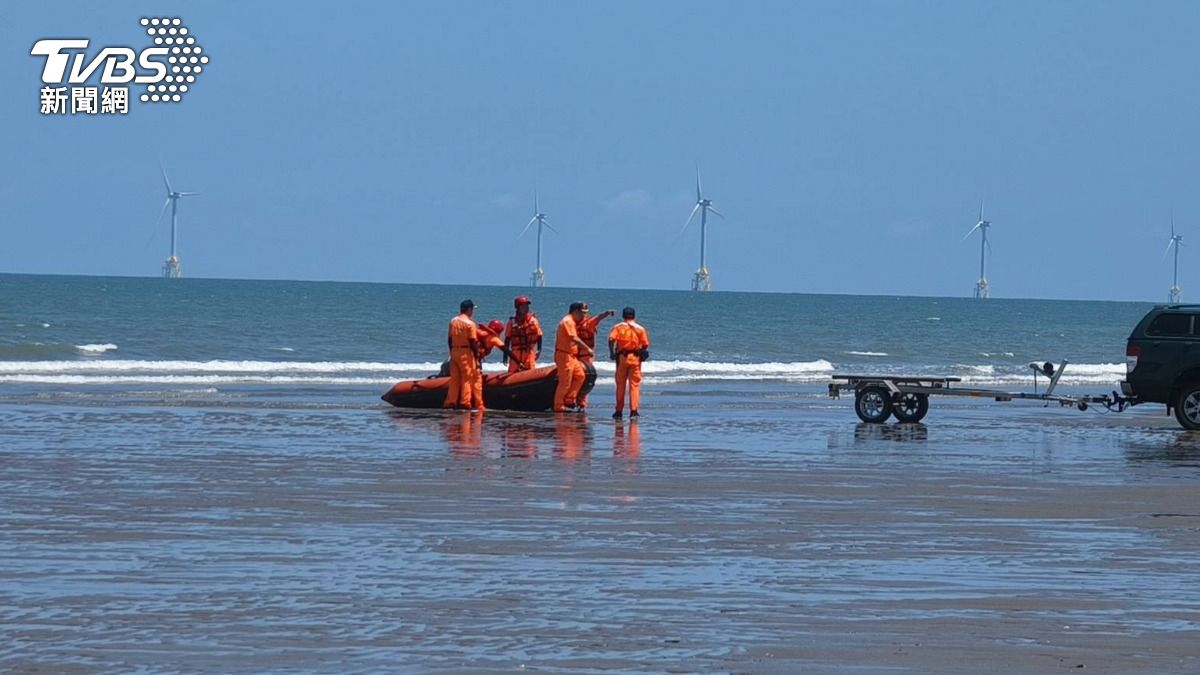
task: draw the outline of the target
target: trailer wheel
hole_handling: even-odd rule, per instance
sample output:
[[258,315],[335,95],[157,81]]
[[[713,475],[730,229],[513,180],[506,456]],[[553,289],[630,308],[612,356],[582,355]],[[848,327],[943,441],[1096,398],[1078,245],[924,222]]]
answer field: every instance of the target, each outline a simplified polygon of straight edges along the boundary
[[892,413],[900,423],[915,423],[920,421],[928,414],[929,404],[927,394],[901,393],[893,397],[892,404]]
[[1176,417],[1180,425],[1184,428],[1190,430],[1200,429],[1200,382],[1192,382],[1182,387],[1175,402],[1174,408]]
[[879,385],[871,385],[862,388],[856,392],[855,403],[855,412],[863,422],[874,424],[884,423],[893,412],[891,395],[887,388]]

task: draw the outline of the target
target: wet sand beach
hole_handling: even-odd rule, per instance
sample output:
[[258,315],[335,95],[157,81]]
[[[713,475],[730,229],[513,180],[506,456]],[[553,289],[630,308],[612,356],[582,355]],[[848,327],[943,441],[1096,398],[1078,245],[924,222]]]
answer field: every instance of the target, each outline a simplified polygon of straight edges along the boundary
[[1189,673],[1200,670],[1200,435],[1182,432],[1157,408],[1118,415],[972,401],[936,402],[924,425],[869,426],[858,423],[847,401],[828,401],[817,388],[740,385],[649,389],[641,421],[616,424],[604,414],[612,389],[597,391],[591,416],[487,415],[392,410],[350,391],[314,402],[249,397],[245,405],[182,396],[174,401],[0,403],[0,670],[12,672],[548,672]]

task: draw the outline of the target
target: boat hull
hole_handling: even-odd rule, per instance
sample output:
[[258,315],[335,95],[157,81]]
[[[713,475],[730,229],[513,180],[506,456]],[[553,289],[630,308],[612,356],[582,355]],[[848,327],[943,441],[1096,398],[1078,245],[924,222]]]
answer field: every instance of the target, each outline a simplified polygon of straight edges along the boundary
[[[557,367],[552,365],[525,371],[510,373],[485,374],[483,385],[484,404],[488,409],[537,412],[552,409],[555,389],[557,385]],[[400,381],[380,398],[395,407],[433,409],[442,408],[449,385],[449,377],[434,376],[427,379]],[[593,366],[585,363],[585,381],[580,393],[587,394],[593,388],[596,378],[596,372]]]

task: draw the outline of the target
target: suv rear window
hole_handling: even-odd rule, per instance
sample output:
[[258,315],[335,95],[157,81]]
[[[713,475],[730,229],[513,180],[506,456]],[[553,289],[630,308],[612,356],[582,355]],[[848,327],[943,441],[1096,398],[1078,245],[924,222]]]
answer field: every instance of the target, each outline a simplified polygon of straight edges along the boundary
[[1146,334],[1150,336],[1191,336],[1193,315],[1189,314],[1163,313],[1156,317],[1146,329]]

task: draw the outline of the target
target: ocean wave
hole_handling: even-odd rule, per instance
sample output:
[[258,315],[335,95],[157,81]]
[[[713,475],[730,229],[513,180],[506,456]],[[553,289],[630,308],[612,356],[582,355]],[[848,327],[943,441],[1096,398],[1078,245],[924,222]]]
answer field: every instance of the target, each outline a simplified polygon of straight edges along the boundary
[[237,376],[221,375],[158,375],[150,374],[128,375],[30,374],[0,375],[0,383],[79,385],[114,385],[137,384],[178,385],[211,385],[259,384],[366,385],[388,386],[395,382],[397,378],[381,377],[341,377],[241,375]]
[[118,349],[118,345],[110,343],[105,343],[101,344],[95,344],[75,345],[76,350],[88,355],[96,355],[111,351]]
[[53,343],[49,344],[38,341],[33,342],[14,342],[0,343],[0,364],[9,359],[24,360],[59,359],[80,356],[81,352],[76,346],[68,343]]
[[101,361],[79,360],[75,361],[0,361],[0,374],[9,373],[93,373],[110,372],[115,373],[136,372],[183,373],[303,373],[376,372],[398,371],[405,372],[437,370],[441,363],[327,362],[273,361],[243,361],[221,360],[199,361],[165,360],[161,361],[145,360],[105,360]]
[[847,351],[843,354],[859,356],[878,357],[886,357],[890,354],[882,352],[861,351]]
[[[204,386],[247,384],[373,385],[426,377],[439,371],[440,362],[395,362],[348,361],[340,362],[264,361],[101,360],[81,359],[46,361],[0,361],[0,382],[56,385],[116,385],[141,383]],[[649,360],[643,366],[647,385],[711,381],[752,381],[812,384],[828,382],[834,373],[852,371],[851,364],[839,366],[824,358],[810,361],[742,363],[683,360]],[[963,386],[1031,385],[1034,375],[1027,367],[1008,364],[897,365],[879,364],[871,368],[872,375],[961,376]],[[1064,385],[1111,384],[1125,376],[1125,364],[1111,363],[1069,364],[1060,382]],[[601,384],[611,381],[616,365],[606,359],[595,363]],[[484,364],[485,373],[503,373],[507,367],[496,361]]]
[[[241,383],[302,383],[358,384],[391,382],[404,379],[416,379],[438,372],[441,364],[437,362],[396,363],[380,362],[355,362],[243,361],[115,360],[0,361],[0,382],[46,384],[75,384],[176,383],[180,384]],[[707,362],[686,360],[646,361],[642,371],[649,377],[675,381],[698,380],[750,380],[817,381],[827,379],[835,367],[829,360],[819,359],[814,361],[746,363]],[[615,372],[615,364],[606,360],[594,364],[599,374],[610,376]],[[502,373],[508,369],[498,361],[484,364],[485,373]]]

